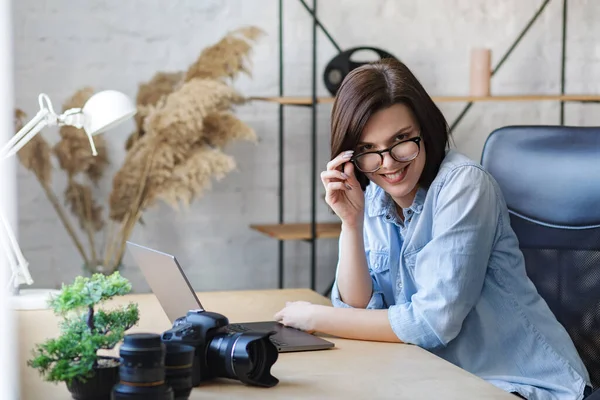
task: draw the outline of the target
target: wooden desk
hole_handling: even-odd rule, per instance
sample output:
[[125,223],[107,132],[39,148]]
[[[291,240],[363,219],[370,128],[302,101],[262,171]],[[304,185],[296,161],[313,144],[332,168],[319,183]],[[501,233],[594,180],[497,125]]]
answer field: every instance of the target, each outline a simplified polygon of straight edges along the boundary
[[[337,345],[331,350],[280,354],[271,372],[281,381],[278,385],[268,389],[245,386],[238,381],[223,379],[213,381],[193,390],[190,399],[220,398],[225,399],[235,398],[246,399],[294,398],[419,399],[500,399],[513,400],[515,397],[460,369],[420,348],[411,345],[344,340],[327,338]],[[232,322],[271,320],[274,314],[289,300],[304,300],[321,304],[330,304],[328,300],[315,292],[305,289],[221,292],[207,292],[197,294],[206,309],[222,313]],[[64,383],[54,384],[43,381],[36,371],[26,366],[33,345],[58,334],[55,317],[50,310],[38,311],[20,311],[17,316],[20,358],[21,400],[46,400],[70,398]],[[143,295],[129,295],[112,303],[122,304],[131,301],[139,303],[141,316],[139,324],[130,331],[161,333],[171,326],[154,295]]]

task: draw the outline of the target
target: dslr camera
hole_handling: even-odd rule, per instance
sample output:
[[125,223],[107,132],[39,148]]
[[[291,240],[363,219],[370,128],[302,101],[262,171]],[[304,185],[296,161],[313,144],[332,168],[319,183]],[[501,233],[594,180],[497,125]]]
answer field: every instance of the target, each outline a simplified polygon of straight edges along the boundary
[[276,332],[231,332],[227,329],[229,322],[227,318],[220,314],[203,310],[190,310],[185,317],[180,317],[173,323],[173,327],[162,334],[161,339],[164,344],[181,344],[195,348],[192,366],[192,386],[199,386],[201,382],[220,377],[235,379],[249,385],[265,387],[272,387],[278,384],[279,380],[271,375],[271,368],[278,358],[278,350],[269,338]]

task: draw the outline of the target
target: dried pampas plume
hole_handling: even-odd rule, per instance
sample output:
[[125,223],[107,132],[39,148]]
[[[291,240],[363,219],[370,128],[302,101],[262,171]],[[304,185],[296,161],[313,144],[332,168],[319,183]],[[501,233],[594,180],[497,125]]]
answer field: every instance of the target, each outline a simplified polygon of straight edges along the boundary
[[148,134],[159,136],[161,140],[167,143],[175,148],[179,146],[192,144],[201,139],[203,132],[204,119],[212,112],[229,109],[232,105],[241,103],[245,100],[232,88],[224,83],[212,80],[195,79],[186,83],[176,92],[166,97],[158,109],[148,116],[146,127]]
[[[103,174],[105,169],[109,162],[107,154],[105,139],[102,135],[93,136],[98,155],[93,157],[88,138],[83,129],[79,129],[72,126],[62,126],[59,131],[61,139],[54,147],[53,150],[59,162],[60,167],[67,172],[68,176],[72,177],[80,173],[85,173],[95,184],[99,181]],[[79,90],[63,104],[63,111],[73,108],[81,108],[85,103],[93,94],[93,89],[88,87]]]
[[209,143],[213,146],[223,148],[232,141],[241,140],[256,142],[257,138],[255,131],[235,116],[230,112],[219,112],[208,115],[204,121],[204,135]]
[[102,206],[98,205],[93,197],[91,188],[71,180],[68,185],[65,191],[65,202],[69,207],[71,211],[77,218],[82,229],[88,229],[88,224],[94,231],[98,232],[104,227],[104,223],[102,215]]
[[249,57],[253,42],[260,38],[265,33],[257,27],[249,26],[232,31],[216,44],[205,49],[200,55],[195,63],[190,66],[186,74],[185,80],[188,81],[195,78],[215,79],[234,78],[241,72],[251,75],[251,67]]
[[142,137],[145,132],[143,128],[145,119],[148,115],[153,106],[157,104],[162,99],[177,89],[183,82],[184,72],[158,72],[148,82],[140,84],[136,100],[137,108],[137,112],[135,116],[136,130],[129,137],[126,143],[126,149],[129,150],[135,141]]
[[[22,165],[27,169],[32,171],[42,186],[49,187],[51,183],[52,166],[51,161],[51,150],[49,145],[43,137],[44,136],[38,134],[33,137],[25,146],[20,149],[17,155]],[[22,110],[18,109],[15,112],[15,128],[16,132],[23,128],[26,115]]]
[[[174,169],[191,158],[191,153],[200,143],[204,143],[204,119],[212,113],[219,115],[220,110],[227,110],[233,105],[243,102],[244,98],[223,82],[211,80],[195,79],[186,83],[158,103],[147,118],[144,125],[145,135],[132,146],[121,169],[116,174],[113,181],[113,190],[110,197],[110,218],[116,221],[122,221],[130,212],[132,205],[137,204],[134,200],[140,192],[132,189],[138,187],[141,181],[145,181],[147,195],[144,196],[145,206],[150,206],[169,185]],[[146,168],[146,164],[151,157],[152,163]]]
[[173,92],[179,87],[183,80],[184,72],[157,72],[149,81],[140,85],[136,99],[136,104],[141,106],[154,105],[165,96]]
[[109,218],[114,221],[121,222],[130,214],[130,210],[137,208],[137,198],[141,196],[141,185],[145,185],[151,162],[151,150],[145,137],[136,142],[128,152],[122,166],[113,177],[112,188],[109,199]]
[[200,197],[205,191],[211,187],[211,179],[214,178],[218,180],[222,179],[230,172],[235,169],[236,165],[234,159],[217,149],[213,149],[207,146],[201,146],[192,152],[188,160],[174,169],[171,179],[168,182],[162,189],[158,197],[175,208],[178,208],[178,204],[182,203],[187,207],[196,198]]

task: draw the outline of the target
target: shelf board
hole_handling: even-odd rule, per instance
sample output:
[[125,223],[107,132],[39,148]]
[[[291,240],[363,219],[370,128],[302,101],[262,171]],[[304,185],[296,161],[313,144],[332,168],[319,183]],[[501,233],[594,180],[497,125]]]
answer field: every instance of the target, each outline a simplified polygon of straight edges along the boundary
[[[268,102],[276,103],[286,105],[311,105],[313,102],[311,97],[289,97],[250,97],[251,100],[263,101]],[[333,103],[334,99],[333,97],[317,97],[317,103]]]
[[[285,223],[283,224],[270,224],[260,225],[254,224],[249,227],[269,236],[281,240],[307,240],[311,239],[311,223]],[[336,223],[316,223],[316,238],[335,238],[339,237],[341,230],[341,223],[334,222]]]
[[[530,101],[556,101],[579,102],[600,102],[600,95],[570,94],[560,95],[502,95],[482,97],[466,96],[432,96],[433,102],[507,102]],[[313,102],[311,97],[250,97],[251,100],[270,102],[286,105],[311,105]],[[334,97],[317,97],[317,103],[333,103]]]

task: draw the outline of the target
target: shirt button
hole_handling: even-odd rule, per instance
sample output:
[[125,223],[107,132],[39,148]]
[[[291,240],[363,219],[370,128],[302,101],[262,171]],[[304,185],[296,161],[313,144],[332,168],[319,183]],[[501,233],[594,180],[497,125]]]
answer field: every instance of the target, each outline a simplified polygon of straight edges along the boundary
[[410,214],[408,215],[412,214],[412,210],[409,209],[407,212],[407,214]]

